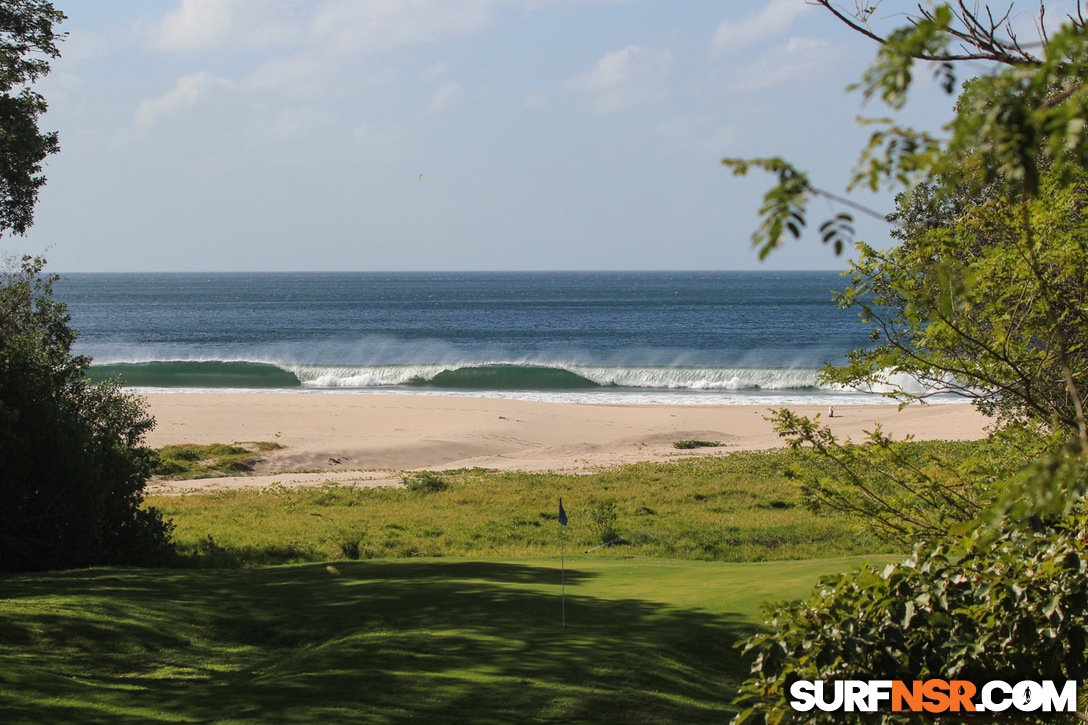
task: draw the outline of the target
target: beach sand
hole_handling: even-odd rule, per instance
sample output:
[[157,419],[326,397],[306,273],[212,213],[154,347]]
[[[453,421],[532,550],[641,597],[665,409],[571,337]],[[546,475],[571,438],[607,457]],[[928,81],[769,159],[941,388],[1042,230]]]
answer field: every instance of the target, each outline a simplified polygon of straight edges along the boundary
[[[580,471],[639,461],[663,461],[699,455],[724,455],[730,451],[766,449],[783,445],[766,418],[771,410],[764,406],[642,406],[548,403],[465,397],[327,394],[153,394],[145,397],[158,425],[146,440],[153,447],[182,443],[278,442],[284,449],[264,454],[253,476],[153,484],[148,490],[162,492],[288,485],[318,485],[328,482],[365,486],[399,484],[399,471],[423,469],[435,470],[477,467],[534,471]],[[836,406],[834,419],[827,419],[827,407],[791,406],[798,414],[821,417],[840,439],[860,440],[877,425],[897,439],[911,433],[918,439],[975,439],[983,437],[988,420],[967,404],[911,406],[901,411],[894,405]],[[672,445],[684,439],[720,441],[723,447],[680,451]],[[318,469],[320,473],[280,473]]]

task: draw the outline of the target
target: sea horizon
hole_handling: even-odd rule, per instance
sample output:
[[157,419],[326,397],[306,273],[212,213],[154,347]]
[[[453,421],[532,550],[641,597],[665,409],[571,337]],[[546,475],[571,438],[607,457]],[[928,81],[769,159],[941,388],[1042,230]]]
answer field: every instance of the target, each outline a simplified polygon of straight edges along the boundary
[[853,310],[838,310],[831,291],[846,285],[840,272],[821,270],[680,271],[376,272],[226,272],[80,273],[60,276],[57,295],[69,305],[73,326],[81,331],[75,351],[93,357],[92,378],[120,377],[138,392],[240,392],[462,395],[562,402],[642,404],[811,404],[844,405],[886,402],[882,397],[818,383],[820,366],[843,362],[848,350],[869,344],[869,332]]

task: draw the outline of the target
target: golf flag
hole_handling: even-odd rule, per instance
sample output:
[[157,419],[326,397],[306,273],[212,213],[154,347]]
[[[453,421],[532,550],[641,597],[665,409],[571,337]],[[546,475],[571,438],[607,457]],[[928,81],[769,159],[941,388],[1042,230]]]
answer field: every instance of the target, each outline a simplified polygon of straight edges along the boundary
[[558,521],[561,525],[566,526],[568,522],[566,513],[563,507],[561,496],[559,502],[559,510]]

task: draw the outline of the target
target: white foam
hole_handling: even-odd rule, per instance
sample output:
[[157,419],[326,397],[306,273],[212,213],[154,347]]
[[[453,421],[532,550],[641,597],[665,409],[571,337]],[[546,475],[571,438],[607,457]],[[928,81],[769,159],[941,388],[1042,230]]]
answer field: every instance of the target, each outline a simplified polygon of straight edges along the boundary
[[319,388],[363,388],[404,385],[415,379],[429,380],[443,371],[458,367],[434,364],[350,366],[330,365],[325,366],[286,364],[280,366],[295,375],[304,386]]
[[829,388],[837,390],[852,390],[860,392],[882,395],[898,393],[927,397],[944,394],[954,390],[964,390],[963,386],[957,384],[954,377],[949,374],[942,374],[932,379],[921,379],[911,374],[900,371],[896,368],[885,368],[879,372],[875,382],[852,387],[835,384]]
[[697,366],[682,367],[592,366],[573,365],[568,369],[601,385],[615,385],[623,387],[705,390],[802,390],[816,387],[817,370],[812,368],[709,367]]
[[567,370],[603,386],[676,390],[712,391],[717,390],[804,390],[817,388],[815,381],[817,370],[813,368],[782,368],[686,366],[640,366],[561,364],[523,361],[495,360],[440,364],[369,365],[321,365],[279,364],[282,368],[294,374],[304,386],[316,388],[368,388],[405,385],[415,380],[430,380],[440,373],[464,368],[503,365],[542,367]]

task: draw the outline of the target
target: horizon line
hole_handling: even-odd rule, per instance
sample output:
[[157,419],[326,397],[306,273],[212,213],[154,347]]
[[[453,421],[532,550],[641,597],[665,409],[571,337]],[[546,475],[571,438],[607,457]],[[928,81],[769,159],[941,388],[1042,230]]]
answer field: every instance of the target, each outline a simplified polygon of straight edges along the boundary
[[704,273],[746,273],[755,272],[778,273],[803,273],[826,272],[844,273],[849,270],[830,268],[784,269],[753,268],[743,269],[679,269],[538,269],[480,270],[461,269],[447,270],[412,270],[378,269],[335,270],[327,269],[289,270],[139,270],[89,271],[50,271],[50,273],[62,276],[81,274],[114,274],[118,275],[133,274],[153,275],[158,274],[210,274],[217,275],[240,274],[499,274],[651,274]]

